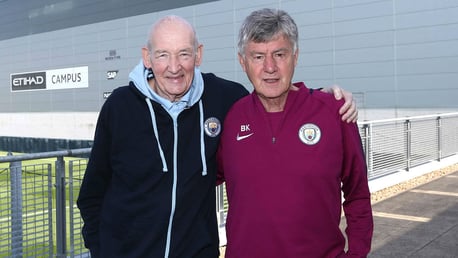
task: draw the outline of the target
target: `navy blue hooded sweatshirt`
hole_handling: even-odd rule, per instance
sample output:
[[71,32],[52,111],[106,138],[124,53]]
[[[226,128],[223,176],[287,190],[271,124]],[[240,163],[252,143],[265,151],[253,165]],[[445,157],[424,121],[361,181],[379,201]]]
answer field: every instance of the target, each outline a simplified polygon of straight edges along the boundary
[[98,118],[92,151],[81,187],[77,203],[84,221],[83,234],[85,245],[91,252],[91,257],[208,257],[215,258],[219,256],[219,245],[216,212],[216,152],[223,121],[232,104],[249,93],[242,85],[217,77],[213,74],[201,74],[197,68],[194,81],[201,79],[201,88],[191,87],[192,93],[181,112],[173,114],[142,86],[142,78],[133,79],[129,85],[115,89],[103,105]]

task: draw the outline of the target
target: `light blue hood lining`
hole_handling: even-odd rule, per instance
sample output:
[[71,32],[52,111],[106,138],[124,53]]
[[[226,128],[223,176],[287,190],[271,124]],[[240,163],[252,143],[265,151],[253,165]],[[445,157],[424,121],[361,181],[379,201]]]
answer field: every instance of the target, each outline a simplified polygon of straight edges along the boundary
[[[141,59],[139,63],[130,73],[129,76],[129,80],[133,82],[136,87],[141,93],[145,95],[145,100],[148,106],[150,112],[153,129],[159,150],[164,172],[168,172],[168,169],[163,150],[160,143],[155,114],[154,110],[152,106],[151,100],[156,102],[162,105],[172,118],[177,125],[177,117],[181,112],[199,102],[200,128],[200,146],[202,166],[203,167],[202,176],[207,176],[207,169],[205,152],[204,131],[204,118],[203,105],[201,99],[202,93],[203,95],[204,85],[202,75],[199,68],[195,66],[194,73],[194,77],[189,91],[177,102],[172,102],[160,96],[155,92],[153,91],[148,82],[148,78],[149,70],[145,68]],[[174,150],[174,156],[177,155],[176,150]]]

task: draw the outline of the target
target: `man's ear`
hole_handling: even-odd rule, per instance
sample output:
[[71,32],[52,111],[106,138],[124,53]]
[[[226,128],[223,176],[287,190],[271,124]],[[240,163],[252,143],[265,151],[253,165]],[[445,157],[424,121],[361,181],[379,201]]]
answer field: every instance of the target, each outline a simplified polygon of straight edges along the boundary
[[142,55],[143,63],[146,68],[150,68],[152,67],[151,60],[150,52],[148,48],[147,47],[143,47],[142,50]]
[[203,56],[203,44],[199,44],[199,46],[197,48],[196,53],[195,66],[200,66],[202,62]]
[[246,72],[245,61],[244,57],[239,53],[238,56],[239,62],[241,66],[241,68],[242,68],[244,72]]

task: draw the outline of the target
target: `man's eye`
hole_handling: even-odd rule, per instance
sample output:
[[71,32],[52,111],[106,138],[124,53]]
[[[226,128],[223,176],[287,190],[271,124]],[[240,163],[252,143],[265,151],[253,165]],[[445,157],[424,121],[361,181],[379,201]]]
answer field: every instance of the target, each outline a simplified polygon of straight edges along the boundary
[[162,54],[158,54],[157,53],[156,58],[161,59],[167,58],[169,56],[167,54],[163,53]]
[[183,58],[188,58],[192,55],[190,53],[184,52],[185,53],[180,53],[180,57]]

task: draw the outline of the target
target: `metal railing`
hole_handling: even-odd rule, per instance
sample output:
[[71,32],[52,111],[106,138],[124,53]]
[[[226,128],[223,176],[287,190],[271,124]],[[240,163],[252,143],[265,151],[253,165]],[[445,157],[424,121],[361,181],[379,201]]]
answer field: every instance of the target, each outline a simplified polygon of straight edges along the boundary
[[448,113],[442,114],[393,119],[377,120],[358,123],[363,146],[366,157],[369,179],[372,179],[403,170],[408,171],[413,167],[418,166],[433,161],[441,161],[441,159],[454,155],[458,153],[458,113]]
[[82,220],[76,207],[76,199],[87,162],[87,158],[69,158],[90,154],[91,148],[69,150],[19,155],[15,156],[11,155],[0,157],[0,165],[7,163],[7,166],[0,167],[0,257],[89,257],[88,252],[84,247],[81,235]]
[[[87,158],[91,148],[79,149],[0,157],[0,257],[91,257],[84,246],[81,234],[82,221],[76,205],[76,200],[87,163]],[[401,170],[408,171],[413,167],[433,161],[439,161],[446,157],[458,154],[458,112],[436,115],[362,122],[358,124],[368,167],[369,180],[397,172]],[[217,193],[217,209],[220,226],[224,226],[227,204],[225,196],[224,186],[219,186]]]

